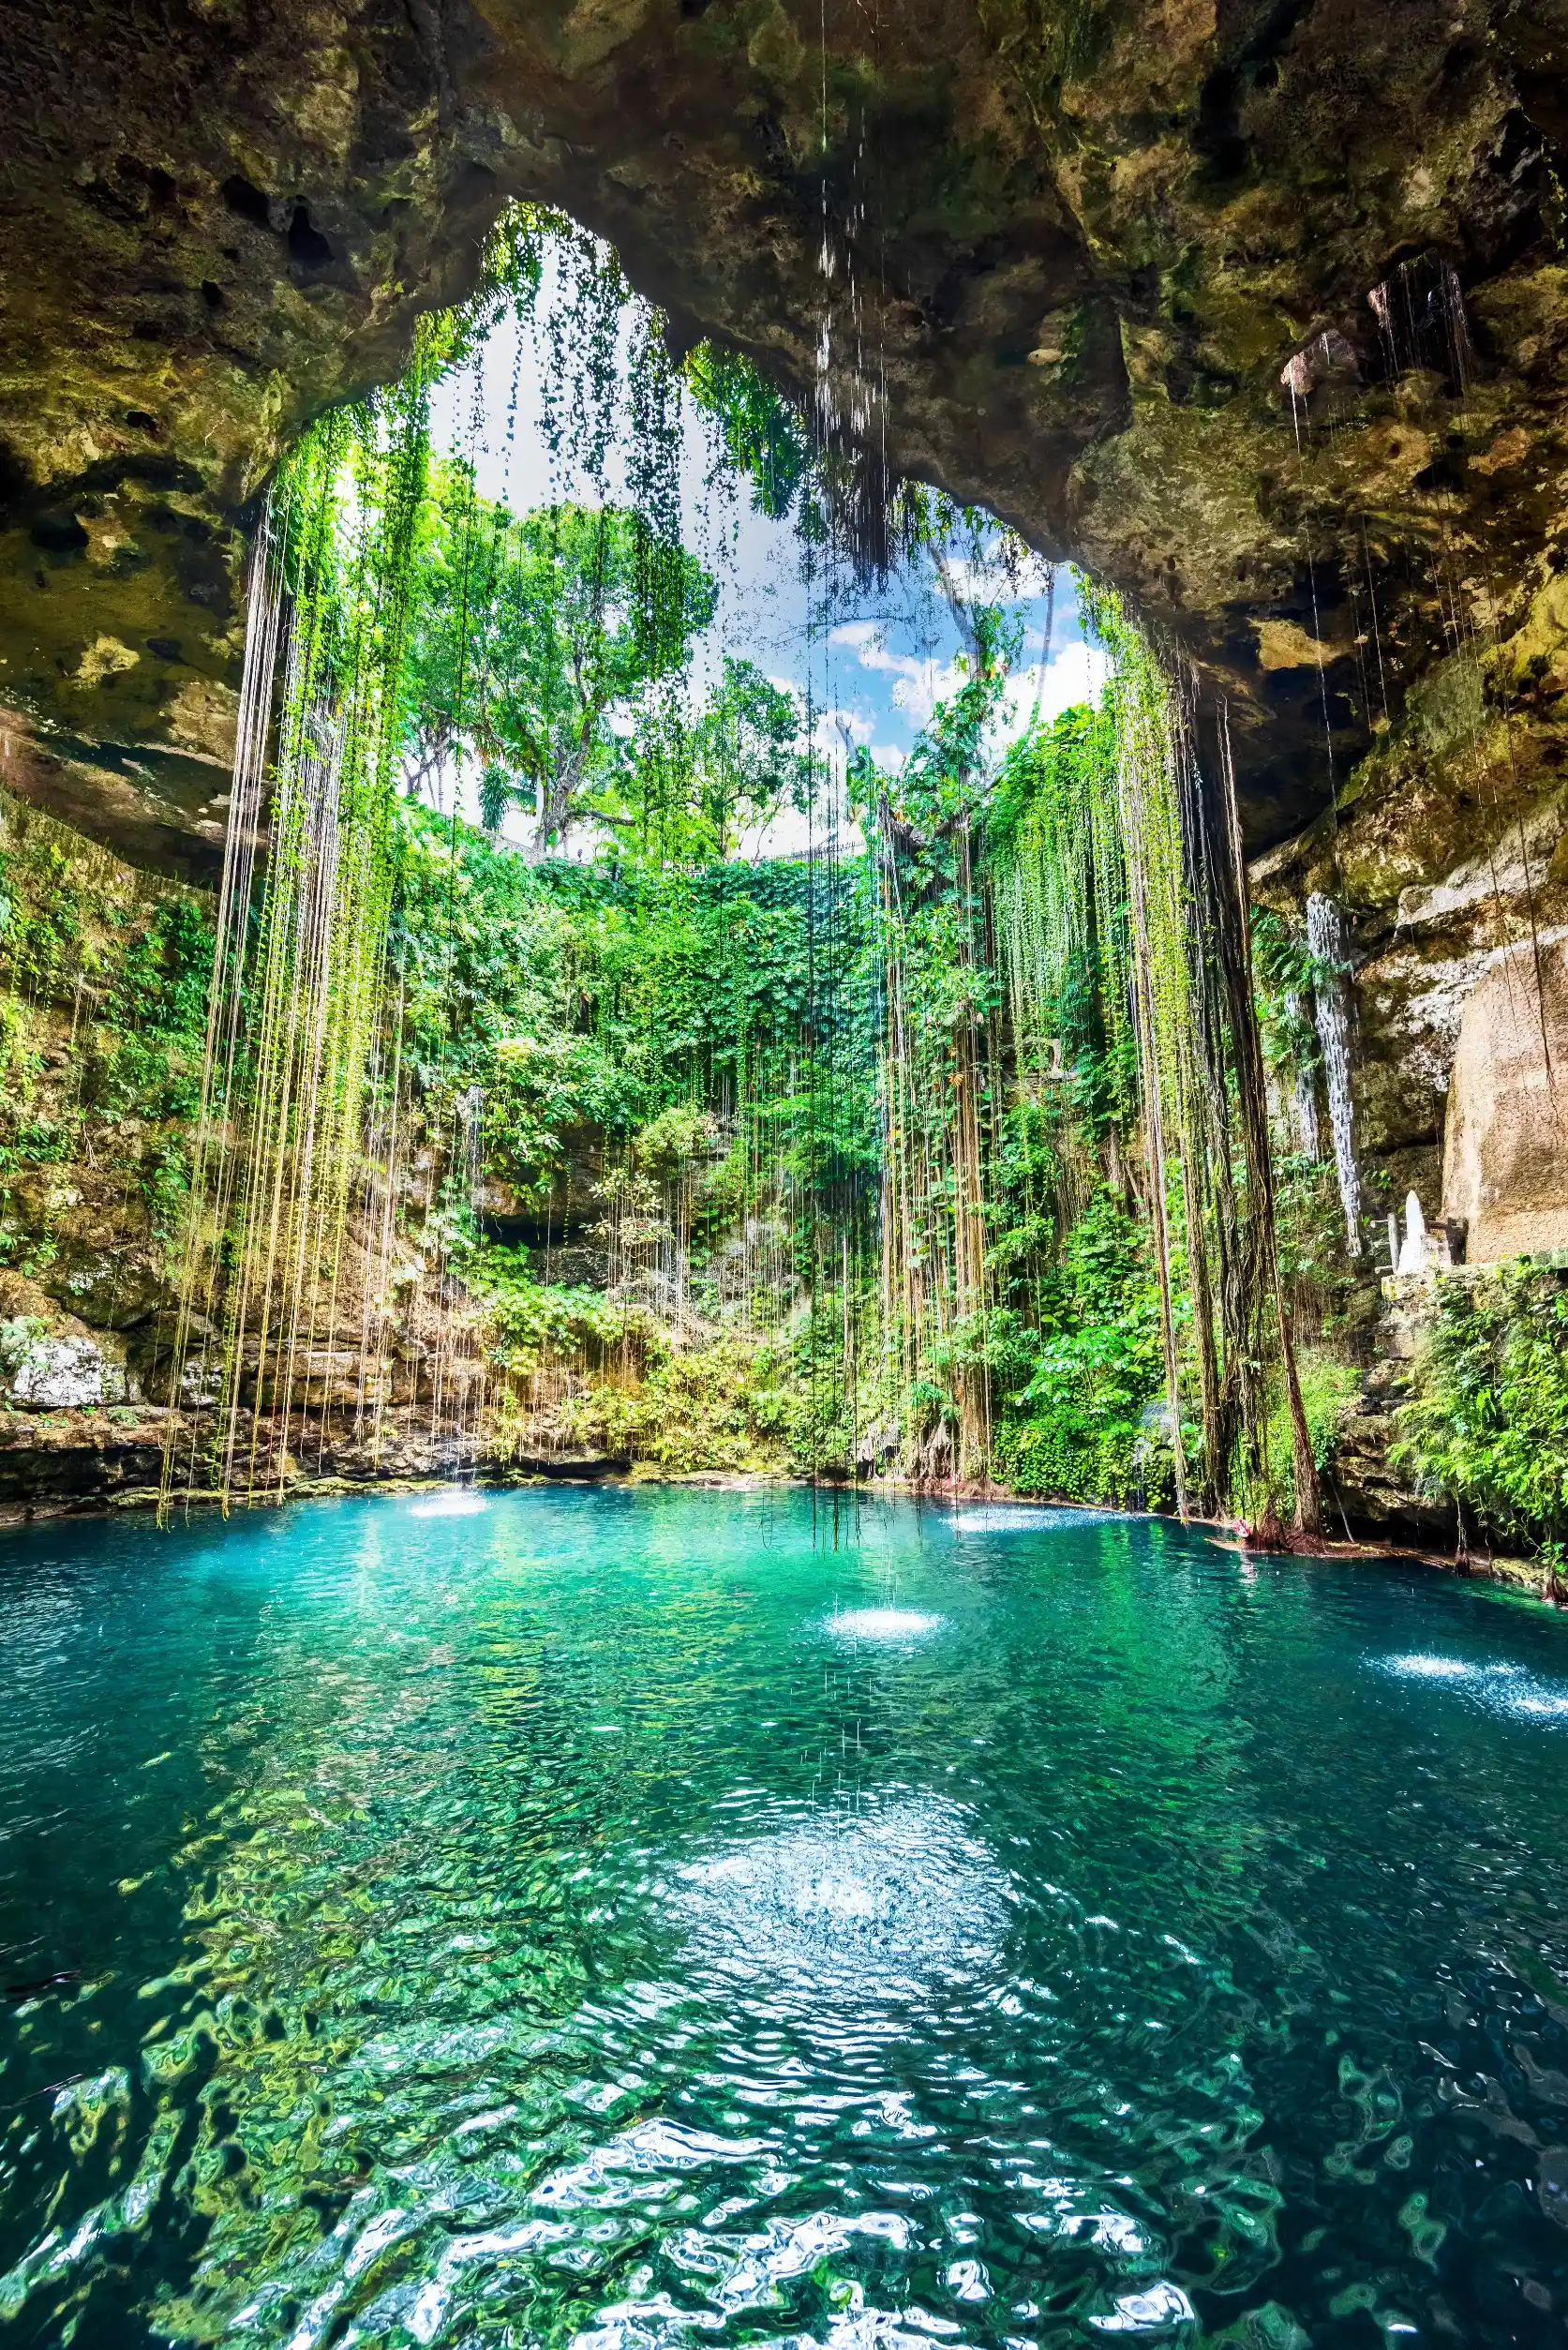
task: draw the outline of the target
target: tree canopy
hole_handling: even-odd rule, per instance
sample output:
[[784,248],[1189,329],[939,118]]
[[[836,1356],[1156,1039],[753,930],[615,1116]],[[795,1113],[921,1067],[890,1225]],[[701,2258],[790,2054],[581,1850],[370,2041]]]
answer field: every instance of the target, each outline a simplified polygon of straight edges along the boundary
[[659,696],[687,673],[694,639],[712,618],[717,593],[711,577],[684,547],[657,542],[643,516],[627,509],[559,504],[520,516],[476,494],[470,468],[451,460],[435,471],[415,557],[407,685],[411,787],[418,792],[458,757],[478,763],[483,820],[493,831],[513,804],[533,816],[532,854],[560,850],[574,829],[589,821],[614,828],[639,824],[638,756],[669,723]]

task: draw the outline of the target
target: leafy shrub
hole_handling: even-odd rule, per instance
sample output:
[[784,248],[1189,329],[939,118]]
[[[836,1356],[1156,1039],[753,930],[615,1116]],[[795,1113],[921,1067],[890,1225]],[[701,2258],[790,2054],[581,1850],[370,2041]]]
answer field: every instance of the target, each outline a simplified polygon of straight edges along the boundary
[[[1297,1354],[1297,1371],[1315,1464],[1321,1473],[1331,1468],[1345,1411],[1361,1391],[1361,1373],[1354,1367],[1322,1355]],[[1295,1499],[1292,1425],[1283,1380],[1274,1381],[1267,1427],[1267,1446],[1275,1505],[1286,1516],[1294,1510]],[[1244,1511],[1252,1518],[1262,1517],[1268,1499],[1261,1486],[1240,1497]]]
[[635,1385],[602,1381],[563,1407],[563,1422],[581,1440],[677,1474],[704,1471],[782,1470],[790,1464],[794,1426],[799,1410],[799,1392],[787,1384],[787,1370],[773,1348],[727,1334],[706,1346],[677,1350],[653,1334],[646,1371]]
[[1171,1485],[1171,1459],[1158,1406],[1164,1381],[1157,1288],[1142,1226],[1135,1225],[1108,1191],[1093,1199],[1066,1236],[1058,1265],[1042,1281],[1033,1372],[998,1411],[993,1448],[996,1472],[1021,1491],[1058,1493],[1071,1500],[1114,1503],[1164,1498]]
[[528,1270],[525,1252],[496,1247],[480,1252],[468,1278],[483,1311],[492,1364],[506,1372],[530,1375],[548,1355],[577,1354],[590,1340],[608,1341],[621,1336],[627,1317],[600,1292],[581,1286],[540,1283]]
[[1450,1499],[1501,1536],[1546,1548],[1568,1542],[1568,1283],[1561,1274],[1537,1270],[1521,1262],[1474,1278],[1450,1277],[1439,1284],[1437,1322],[1412,1375],[1411,1399],[1396,1414],[1400,1434],[1390,1457],[1411,1472],[1427,1497]]

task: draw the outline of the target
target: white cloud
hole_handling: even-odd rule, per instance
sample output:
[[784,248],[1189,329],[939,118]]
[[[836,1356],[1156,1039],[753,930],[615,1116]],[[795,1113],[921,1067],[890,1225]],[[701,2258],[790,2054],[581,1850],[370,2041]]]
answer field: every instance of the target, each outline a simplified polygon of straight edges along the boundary
[[[1068,644],[1047,665],[1039,710],[1040,718],[1048,723],[1072,705],[1098,699],[1109,675],[1109,658],[1099,647],[1080,639]],[[1038,671],[1018,673],[1018,683],[1032,679],[1038,683]]]
[[946,563],[947,576],[954,590],[966,602],[1019,603],[1044,596],[1050,588],[1052,567],[1044,558],[1026,549],[1018,562],[1011,567],[1000,561],[975,560],[948,555]]
[[888,648],[884,624],[866,619],[842,623],[832,631],[829,642],[855,651],[861,669],[893,678],[892,701],[908,711],[917,728],[928,720],[936,701],[955,687],[959,675],[952,661],[940,666],[928,655],[895,653]]
[[818,714],[813,733],[813,746],[841,768],[849,750],[871,741],[876,722],[867,713],[842,707],[835,707]]
[[[928,723],[937,704],[958,693],[965,675],[955,657],[941,663],[932,657],[890,651],[881,623],[858,620],[839,625],[829,641],[856,652],[860,668],[892,678],[891,699],[917,730]],[[1071,705],[1097,697],[1107,675],[1107,660],[1098,648],[1076,639],[1060,650],[1042,670],[1038,661],[1016,670],[1008,682],[1001,733],[1007,742],[1018,738],[1037,713],[1047,724]],[[1042,630],[1026,631],[1025,647],[1038,654],[1045,649]]]
[[[839,624],[830,632],[829,640],[830,644],[851,647],[865,652],[868,649],[881,649],[884,641],[884,623],[870,620],[860,620]],[[876,666],[876,662],[862,658],[862,666]]]
[[896,653],[888,649],[883,625],[872,621],[845,622],[832,632],[829,642],[856,651],[861,669],[889,676],[894,681],[890,694],[893,705],[906,712],[915,729],[925,726],[938,702],[957,691],[963,679],[954,658],[941,664],[928,655]]

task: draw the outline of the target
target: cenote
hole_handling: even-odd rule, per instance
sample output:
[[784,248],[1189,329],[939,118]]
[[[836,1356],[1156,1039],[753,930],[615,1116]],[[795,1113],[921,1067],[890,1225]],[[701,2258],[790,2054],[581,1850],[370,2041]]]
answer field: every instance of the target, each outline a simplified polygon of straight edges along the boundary
[[722,2343],[1039,2345],[1127,2338],[1249,2345],[1543,2339],[1568,2279],[1567,1630],[1540,1609],[1392,1567],[1244,1557],[1165,1520],[866,1501],[837,1515],[807,1490],[660,1488],[496,1492],[458,1516],[404,1497],[346,1498],[173,1529],[103,1521],[19,1534],[10,1549],[0,1759],[5,1827],[4,2313],[19,2343],[552,2343],[599,2350]]
[[1117,0],[505,0],[104,7],[50,0],[0,82],[0,2323],[31,2350],[1054,2350],[1128,2339],[1208,2350],[1561,2343],[1568,2309],[1568,95],[1546,7],[1128,7]]

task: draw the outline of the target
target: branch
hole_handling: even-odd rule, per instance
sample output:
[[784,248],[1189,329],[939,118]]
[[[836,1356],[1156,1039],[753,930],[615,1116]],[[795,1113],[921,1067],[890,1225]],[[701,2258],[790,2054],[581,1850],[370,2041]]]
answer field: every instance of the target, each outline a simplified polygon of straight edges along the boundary
[[944,595],[977,671],[979,664],[980,647],[970,606],[962,597],[949,569],[946,552],[933,542],[930,549]]
[[884,790],[879,793],[876,813],[877,827],[889,840],[891,846],[912,860],[934,845],[922,836],[909,821],[895,811],[887,794]]

